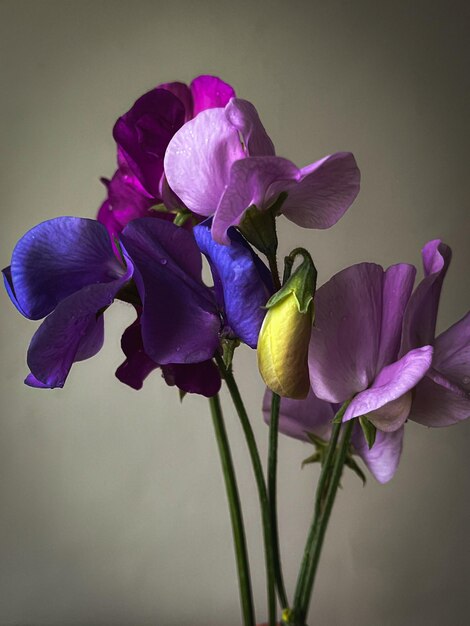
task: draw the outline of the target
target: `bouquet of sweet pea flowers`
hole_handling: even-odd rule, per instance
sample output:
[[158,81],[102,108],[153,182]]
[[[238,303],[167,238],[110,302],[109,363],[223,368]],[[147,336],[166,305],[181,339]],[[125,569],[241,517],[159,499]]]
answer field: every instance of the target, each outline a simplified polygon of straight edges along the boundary
[[[117,121],[112,132],[117,145],[117,168],[111,179],[103,179],[107,195],[95,219],[61,216],[35,226],[16,243],[10,264],[3,272],[7,291],[18,311],[31,320],[44,319],[32,338],[27,355],[29,371],[24,383],[35,388],[63,388],[73,363],[93,357],[103,345],[105,311],[117,300],[135,308],[135,319],[120,340],[125,359],[115,373],[120,382],[138,390],[152,371],[160,367],[165,383],[177,387],[181,396],[195,393],[208,397],[227,491],[237,567],[243,625],[256,624],[242,509],[218,391],[226,383],[242,426],[253,467],[259,498],[265,551],[268,625],[305,626],[325,533],[343,471],[351,469],[365,482],[364,466],[382,484],[392,479],[399,462],[408,419],[429,427],[449,426],[470,417],[470,312],[435,338],[436,319],[442,285],[451,259],[451,249],[438,239],[425,244],[422,251],[424,275],[415,287],[416,267],[402,262],[385,269],[368,261],[348,267],[317,287],[317,270],[308,249],[295,248],[279,266],[277,219],[282,215],[302,228],[326,229],[334,225],[354,202],[360,188],[360,173],[352,153],[334,153],[301,168],[277,154],[253,104],[236,96],[234,89],[217,77],[204,75],[187,84],[176,82],[162,84],[140,97]],[[276,496],[278,432],[312,444],[311,454],[304,462],[321,464],[311,523],[293,595],[284,586],[277,525]],[[248,415],[234,377],[232,365],[241,342],[256,350],[260,373],[267,387],[262,406],[270,440],[265,471]],[[207,259],[214,284],[207,285],[202,276],[202,256]]]

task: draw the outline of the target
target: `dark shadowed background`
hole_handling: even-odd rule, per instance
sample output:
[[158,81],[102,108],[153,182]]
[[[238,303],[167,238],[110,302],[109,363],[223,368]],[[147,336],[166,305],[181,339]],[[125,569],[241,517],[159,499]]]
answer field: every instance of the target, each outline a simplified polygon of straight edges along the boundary
[[[460,318],[470,307],[469,270],[469,14],[467,2],[315,2],[207,2],[13,1],[0,3],[1,111],[0,115],[1,263],[7,266],[15,241],[37,222],[60,215],[93,216],[105,193],[98,177],[112,175],[116,163],[111,126],[139,95],[162,81],[189,80],[201,73],[216,73],[235,86],[239,95],[255,103],[279,153],[301,166],[336,150],[353,150],[362,171],[362,191],[357,201],[338,225],[326,232],[303,230],[280,220],[281,254],[300,244],[314,255],[321,283],[343,267],[365,259],[387,265],[400,261],[420,264],[420,249],[427,240],[441,237],[454,249],[454,258],[444,287],[439,322],[441,330]],[[0,523],[0,623],[6,625],[237,626],[240,622],[234,560],[226,501],[206,400],[188,396],[182,404],[155,372],[138,394],[118,383],[113,374],[122,357],[118,339],[133,315],[125,305],[115,305],[106,315],[107,338],[104,349],[94,359],[74,366],[65,389],[48,392],[24,387],[26,349],[36,324],[20,317],[2,292],[1,320]],[[436,431],[409,423],[401,466],[393,482],[381,487],[370,478],[365,489],[354,475],[345,476],[330,526],[311,609],[310,626],[463,626],[469,623],[470,422]],[[280,450],[280,525],[287,583],[292,592],[309,520],[318,468],[299,469],[310,447],[284,438]],[[266,617],[264,571],[257,499],[248,458],[238,423],[224,393],[227,420],[234,447],[245,507],[259,620]],[[260,409],[263,390],[253,351],[241,348],[234,364],[264,455],[267,435]]]

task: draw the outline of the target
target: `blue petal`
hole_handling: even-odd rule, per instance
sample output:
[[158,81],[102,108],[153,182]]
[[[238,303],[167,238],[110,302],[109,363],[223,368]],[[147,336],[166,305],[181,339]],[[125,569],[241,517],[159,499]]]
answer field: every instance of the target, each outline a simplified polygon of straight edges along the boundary
[[5,284],[10,297],[20,312],[30,319],[40,319],[46,316],[63,300],[87,285],[110,282],[124,275],[125,271],[115,256],[105,227],[94,220],[70,217],[60,217],[42,223],[34,227],[19,240],[13,252],[11,266],[4,270]]
[[229,246],[216,243],[212,238],[211,231],[211,220],[207,220],[194,228],[194,234],[200,250],[207,256],[212,270],[216,292],[219,302],[224,311],[226,323],[236,336],[252,348],[256,348],[260,329],[266,312],[264,306],[272,293],[273,289],[269,271],[242,236],[233,228],[228,231],[231,242]]

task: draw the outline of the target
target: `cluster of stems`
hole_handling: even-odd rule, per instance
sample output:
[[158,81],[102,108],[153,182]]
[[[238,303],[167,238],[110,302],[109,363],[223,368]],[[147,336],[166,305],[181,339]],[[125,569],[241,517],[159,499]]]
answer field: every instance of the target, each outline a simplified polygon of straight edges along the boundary
[[[267,479],[264,474],[263,466],[251,424],[231,368],[225,364],[223,358],[217,354],[216,361],[230,394],[244,433],[254,473],[260,504],[264,544],[267,586],[268,626],[275,626],[279,623],[277,605],[281,608],[280,622],[286,626],[305,626],[316,573],[325,534],[350,444],[353,422],[349,421],[343,428],[340,420],[348,404],[341,408],[333,425],[332,434],[323,461],[315,498],[314,512],[305,547],[292,604],[288,600],[282,573],[277,516],[277,458],[280,397],[273,393],[272,397],[267,468]],[[215,396],[209,400],[222,466],[230,512],[237,568],[240,597],[244,626],[255,626],[256,622],[243,517],[231,452],[227,436],[219,397]],[[276,290],[281,286],[275,258],[269,261]],[[293,252],[286,260],[283,283],[289,278],[295,257]]]

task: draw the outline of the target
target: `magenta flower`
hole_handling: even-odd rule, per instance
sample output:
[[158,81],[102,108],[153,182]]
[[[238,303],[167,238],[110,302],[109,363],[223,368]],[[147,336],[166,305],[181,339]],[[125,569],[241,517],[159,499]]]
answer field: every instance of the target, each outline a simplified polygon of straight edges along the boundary
[[411,298],[405,315],[402,344],[402,351],[428,343],[434,345],[434,351],[431,367],[414,391],[413,401],[409,418],[426,426],[437,427],[448,426],[470,417],[470,312],[435,339],[435,329],[441,289],[451,258],[451,249],[438,239],[425,244],[422,253],[425,276],[416,289]]
[[316,396],[330,403],[341,404],[347,400],[351,401],[344,415],[344,421],[364,415],[381,431],[390,432],[398,430],[409,416],[412,399],[412,390],[425,375],[431,364],[433,349],[431,345],[424,345],[399,353],[403,320],[412,290],[416,270],[412,265],[402,264],[392,266],[385,271],[378,264],[362,263],[348,268],[338,273],[318,290],[315,298],[316,316],[309,349],[309,367],[312,389]]
[[[308,434],[312,434],[326,442],[330,439],[332,427],[332,421],[339,407],[316,397],[311,389],[305,400],[295,400],[287,398],[281,398],[279,419],[279,432],[302,441],[309,442]],[[380,483],[386,483],[392,478],[397,470],[402,451],[404,430],[403,426],[393,432],[387,432],[377,431],[376,438],[373,446],[370,450],[361,427],[356,422],[353,432],[351,442],[352,452],[360,456],[371,473]],[[272,393],[267,389],[263,402],[263,412],[266,423],[270,422],[271,403]]]
[[155,217],[158,213],[149,210],[152,206],[163,202],[170,210],[180,208],[182,203],[169,187],[163,174],[163,159],[168,143],[176,131],[187,121],[203,110],[213,107],[224,106],[235,93],[232,87],[217,77],[204,75],[194,79],[189,87],[183,83],[176,82],[159,85],[139,98],[128,112],[118,119],[113,130],[113,134],[118,146],[118,169],[110,181],[104,181],[108,190],[108,196],[100,208],[97,219],[106,225],[112,237],[119,233],[128,222],[139,217]]
[[168,146],[164,162],[166,178],[173,191],[191,211],[200,215],[214,216],[212,231],[214,240],[228,245],[227,229],[239,225],[247,209],[254,206],[261,211],[269,209],[283,194],[287,194],[279,210],[291,221],[308,228],[327,228],[336,223],[353,202],[359,191],[360,174],[353,156],[349,153],[335,153],[301,169],[286,159],[275,156],[274,147],[263,126],[253,105],[241,99],[232,98],[225,108],[214,108],[203,112],[183,126],[175,135]]

